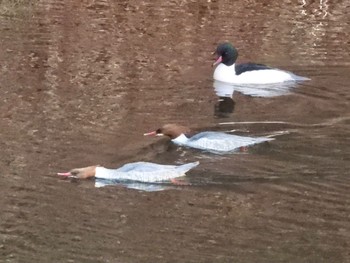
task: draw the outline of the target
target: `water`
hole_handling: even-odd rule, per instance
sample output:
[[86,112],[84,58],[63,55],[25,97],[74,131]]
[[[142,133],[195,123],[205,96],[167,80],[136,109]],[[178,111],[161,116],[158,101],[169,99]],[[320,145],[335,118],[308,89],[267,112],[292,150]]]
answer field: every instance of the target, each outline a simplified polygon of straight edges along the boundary
[[[258,262],[350,262],[349,185],[350,120],[349,109],[350,92],[348,88],[350,59],[348,1],[243,1],[234,3],[222,0],[201,2],[189,1],[57,1],[43,0],[33,4],[10,5],[7,0],[0,3],[0,115],[1,156],[0,161],[0,262]],[[213,87],[212,72],[213,53],[217,43],[226,40],[234,43],[240,53],[239,61],[254,61],[282,68],[312,79],[275,96],[250,96],[236,90],[225,111],[219,108],[220,101]],[[55,172],[95,164],[113,168],[135,160],[169,164],[196,161],[202,163],[187,176],[192,186],[181,186],[158,192],[142,192],[121,186],[95,187],[93,181],[71,181],[58,179]],[[166,123],[177,123],[205,130],[232,131],[245,136],[263,136],[274,133],[281,133],[274,141],[231,155],[217,155],[175,146],[161,138],[143,138],[142,134]]]

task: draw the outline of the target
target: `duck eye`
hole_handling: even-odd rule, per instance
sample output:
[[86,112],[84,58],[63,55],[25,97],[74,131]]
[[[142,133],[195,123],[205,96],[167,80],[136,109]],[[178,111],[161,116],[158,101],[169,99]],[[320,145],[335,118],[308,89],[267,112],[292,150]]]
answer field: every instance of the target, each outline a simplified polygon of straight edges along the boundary
[[76,176],[79,172],[78,170],[73,170],[70,172],[72,176]]

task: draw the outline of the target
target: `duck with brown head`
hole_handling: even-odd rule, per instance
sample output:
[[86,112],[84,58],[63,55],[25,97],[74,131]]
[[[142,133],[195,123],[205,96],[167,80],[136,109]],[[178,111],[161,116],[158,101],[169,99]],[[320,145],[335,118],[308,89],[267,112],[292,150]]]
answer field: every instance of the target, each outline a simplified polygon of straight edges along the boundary
[[147,162],[136,162],[134,163],[128,163],[117,169],[110,169],[99,166],[88,166],[88,167],[72,169],[71,171],[63,173],[57,173],[61,176],[81,179],[85,179],[94,177],[100,179],[112,180],[141,182],[152,183],[158,182],[171,181],[175,178],[184,176],[186,172],[195,167],[200,163],[196,162],[179,165],[166,165],[158,164]]
[[[144,136],[168,136],[175,144],[203,150],[214,153],[222,154],[229,153],[236,151],[242,147],[250,146],[254,144],[265,142],[273,140],[273,138],[263,137],[248,137],[229,134],[222,132],[212,132],[210,131],[193,134],[190,129],[184,126],[173,124],[167,124],[154,131],[150,132],[144,134]],[[190,138],[189,134],[192,135]]]
[[174,139],[178,137],[182,134],[189,136],[191,132],[191,130],[187,127],[181,125],[173,124],[167,124],[156,130],[148,133],[143,134],[146,136],[153,136],[151,135],[158,136],[167,136],[171,139]]

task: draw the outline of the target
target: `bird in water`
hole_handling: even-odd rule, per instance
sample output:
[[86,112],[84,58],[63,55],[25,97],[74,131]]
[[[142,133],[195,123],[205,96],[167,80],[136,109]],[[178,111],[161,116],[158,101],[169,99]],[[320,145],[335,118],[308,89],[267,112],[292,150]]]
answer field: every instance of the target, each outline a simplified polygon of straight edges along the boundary
[[251,137],[241,136],[229,134],[223,132],[219,132],[207,131],[198,133],[194,133],[187,127],[175,124],[167,124],[154,131],[150,132],[144,134],[144,136],[166,136],[170,138],[172,142],[176,144],[181,146],[185,146],[219,154],[223,154],[233,152],[238,150],[242,147],[250,146],[256,144],[269,141],[274,140],[273,138],[265,137]]
[[215,53],[217,55],[217,59],[213,64],[213,66],[217,65],[214,72],[213,78],[218,81],[235,84],[269,84],[285,82],[292,81],[302,81],[309,80],[308,78],[296,75],[291,72],[278,69],[267,66],[263,64],[250,63],[236,64],[236,61],[238,57],[238,51],[232,44],[228,43],[222,43],[217,46]]
[[128,163],[117,169],[109,169],[104,167],[98,166],[90,166],[82,168],[76,168],[64,173],[56,173],[60,176],[81,179],[85,179],[94,177],[97,179],[140,182],[149,183],[164,182],[168,181],[175,182],[174,179],[185,175],[185,173],[197,166],[200,162],[195,162],[179,165],[165,165],[147,162],[136,162],[132,163]]

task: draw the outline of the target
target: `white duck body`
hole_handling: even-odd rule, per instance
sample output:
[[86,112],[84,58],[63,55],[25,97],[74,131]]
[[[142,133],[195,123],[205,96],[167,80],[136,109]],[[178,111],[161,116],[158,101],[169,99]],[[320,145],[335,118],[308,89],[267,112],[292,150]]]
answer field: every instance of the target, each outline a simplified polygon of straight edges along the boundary
[[239,74],[236,74],[236,63],[230,66],[220,63],[216,68],[214,72],[213,78],[218,81],[235,84],[268,84],[285,82],[290,81],[301,81],[308,80],[308,78],[298,76],[290,72],[277,69],[256,69],[255,71],[253,66],[251,71],[250,69]]
[[157,182],[167,181],[171,179],[179,177],[184,176],[186,172],[195,167],[200,163],[198,162],[189,163],[181,165],[164,165],[146,162],[137,162],[133,163],[126,164],[121,167],[117,169],[109,169],[102,167],[96,167],[95,178],[100,179],[114,180],[127,181],[144,182],[148,183]]
[[202,132],[188,138],[183,134],[172,140],[176,144],[190,147],[198,149],[204,150],[215,153],[229,153],[234,151],[242,147],[248,146],[268,141],[274,140],[273,138],[263,137],[248,137],[228,134],[220,132]]

